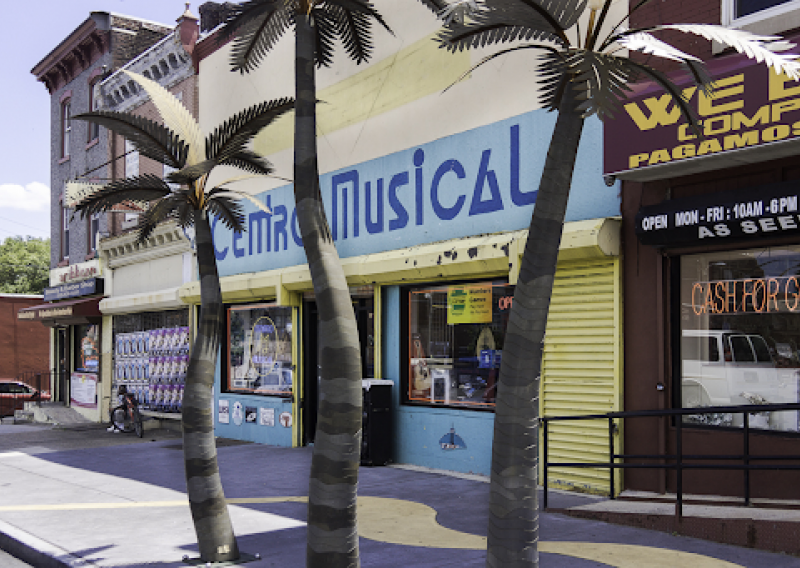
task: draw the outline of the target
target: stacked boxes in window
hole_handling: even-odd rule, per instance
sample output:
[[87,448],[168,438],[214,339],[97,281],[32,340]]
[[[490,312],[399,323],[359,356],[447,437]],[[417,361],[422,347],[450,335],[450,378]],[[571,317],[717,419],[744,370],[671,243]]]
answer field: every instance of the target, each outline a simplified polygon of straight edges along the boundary
[[361,458],[361,465],[368,466],[378,466],[385,465],[391,461],[392,454],[391,441],[391,412],[392,396],[391,389],[393,382],[388,380],[372,379],[362,380],[363,394],[363,412]]

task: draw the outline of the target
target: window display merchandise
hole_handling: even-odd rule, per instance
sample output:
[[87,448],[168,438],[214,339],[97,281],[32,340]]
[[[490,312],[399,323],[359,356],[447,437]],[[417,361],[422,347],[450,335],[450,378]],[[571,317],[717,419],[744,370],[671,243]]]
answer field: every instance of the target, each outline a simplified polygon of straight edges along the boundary
[[230,339],[228,356],[229,368],[229,390],[271,395],[288,395],[292,394],[293,376],[292,313],[290,308],[267,305],[231,307],[228,312],[228,334]]
[[[681,335],[680,346],[681,368],[681,406],[688,408],[721,406],[796,403],[800,398],[800,325],[795,315],[800,313],[800,247],[788,246],[681,256]],[[796,411],[751,413],[749,424],[751,428],[796,432],[800,429],[800,414]],[[742,414],[719,413],[687,417],[687,421],[716,426],[742,427]]]
[[492,407],[495,401],[496,389],[508,316],[513,300],[514,286],[501,282],[483,283],[414,288],[408,291],[409,340],[408,351],[407,400],[412,403],[477,407]]

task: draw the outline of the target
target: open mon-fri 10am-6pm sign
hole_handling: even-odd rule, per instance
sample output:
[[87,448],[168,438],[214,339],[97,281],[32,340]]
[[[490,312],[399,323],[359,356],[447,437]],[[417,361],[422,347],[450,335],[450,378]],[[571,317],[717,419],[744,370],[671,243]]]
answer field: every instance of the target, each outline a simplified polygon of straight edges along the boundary
[[721,241],[747,241],[785,236],[800,235],[800,182],[785,182],[737,190],[670,200],[654,205],[642,207],[636,217],[636,232],[641,244],[663,247],[671,247],[702,244],[710,244]]

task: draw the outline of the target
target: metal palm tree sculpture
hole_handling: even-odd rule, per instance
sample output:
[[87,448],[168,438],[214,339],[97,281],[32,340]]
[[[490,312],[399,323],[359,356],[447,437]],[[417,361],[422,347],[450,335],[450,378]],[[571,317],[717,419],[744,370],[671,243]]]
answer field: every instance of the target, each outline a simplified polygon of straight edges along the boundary
[[[280,116],[293,108],[293,101],[286,98],[263,103],[243,111],[230,118],[204,140],[198,124],[181,102],[157,83],[141,76],[128,72],[146,91],[162,116],[164,125],[131,114],[109,111],[96,111],[73,117],[101,125],[127,138],[140,154],[178,170],[163,179],[155,175],[145,174],[111,182],[98,191],[85,197],[75,208],[85,216],[109,210],[123,202],[151,202],[139,221],[138,242],[145,242],[159,222],[175,217],[182,227],[194,226],[201,291],[200,321],[188,365],[182,412],[183,445],[188,496],[202,561],[219,562],[239,559],[239,551],[230,520],[219,475],[212,414],[214,377],[224,314],[218,273],[215,259],[209,216],[214,215],[230,230],[245,231],[240,198],[247,198],[263,208],[262,203],[249,195],[232,190],[228,184],[257,175],[269,175],[272,171],[270,163],[247,148],[253,137]],[[250,173],[208,188],[209,174],[217,166],[232,166]],[[167,183],[180,184],[177,189]]]
[[284,33],[295,33],[295,89],[296,105],[294,139],[294,191],[298,221],[316,298],[319,316],[320,355],[318,416],[309,484],[307,551],[307,566],[331,568],[360,566],[356,521],[356,496],[360,456],[362,419],[361,364],[358,331],[347,284],[331,234],[320,192],[317,153],[315,67],[332,65],[335,40],[341,40],[349,57],[359,63],[368,61],[371,51],[371,27],[373,20],[389,29],[379,14],[367,0],[250,0],[239,5],[226,24],[226,36],[237,35],[232,52],[232,70],[244,73],[254,70]]
[[[544,337],[559,248],[575,160],[585,118],[593,113],[603,120],[610,117],[632,82],[648,78],[663,86],[693,126],[698,127],[682,91],[661,72],[627,58],[623,48],[682,62],[699,89],[707,92],[713,87],[701,61],[657,39],[651,32],[669,29],[695,34],[733,48],[795,78],[800,77],[800,65],[793,61],[796,56],[778,53],[794,46],[778,37],[765,37],[711,25],[665,25],[639,30],[624,30],[622,22],[605,26],[612,0],[465,0],[447,4],[442,0],[423,0],[446,20],[437,40],[450,51],[514,42],[510,46],[486,57],[470,70],[506,53],[529,50],[542,54],[539,65],[542,89],[539,96],[546,107],[559,113],[545,162],[509,320],[497,392],[491,475],[490,518],[488,532],[487,566],[508,568],[538,565],[538,518],[537,487],[539,390]],[[588,27],[582,31],[577,23],[589,5]],[[631,8],[629,16],[650,1],[642,0]]]

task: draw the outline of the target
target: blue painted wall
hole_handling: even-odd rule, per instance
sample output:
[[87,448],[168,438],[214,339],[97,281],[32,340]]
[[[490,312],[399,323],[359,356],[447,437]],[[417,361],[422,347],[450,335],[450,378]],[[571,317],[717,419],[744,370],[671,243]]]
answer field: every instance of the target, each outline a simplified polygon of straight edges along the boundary
[[[528,228],[556,114],[539,110],[441,139],[321,176],[321,190],[339,255],[344,258],[467,236]],[[225,276],[304,264],[305,258],[297,225],[291,184],[261,194],[259,198],[273,211],[268,214],[245,202],[248,231],[242,234],[232,232],[214,221],[214,239],[220,275]],[[593,118],[586,121],[574,175],[566,222],[620,215],[619,187],[606,187],[602,175],[602,124]]]
[[[285,428],[280,424],[279,417],[282,412],[292,412],[292,400],[283,398],[222,393],[220,389],[220,365],[219,360],[216,373],[214,418],[215,428],[215,434],[220,437],[250,441],[270,445],[288,447],[292,447],[292,428]],[[254,407],[258,413],[260,408],[273,408],[275,413],[274,426],[260,426],[257,416],[255,423],[248,423],[243,419],[242,424],[237,426],[234,422],[233,417],[234,405],[237,401],[241,403],[243,408]],[[227,400],[229,405],[229,424],[219,423],[219,400]]]
[[[384,300],[384,367],[386,378],[394,381],[393,395],[394,401],[393,443],[394,459],[396,463],[409,464],[464,473],[490,474],[492,436],[494,419],[494,412],[405,405],[400,404],[401,393],[400,388],[401,367],[400,350],[401,340],[399,336],[401,312],[400,305],[400,287],[385,287]],[[440,439],[449,433],[452,427],[464,443],[464,449],[442,449]]]

